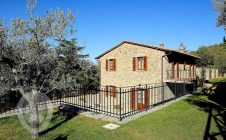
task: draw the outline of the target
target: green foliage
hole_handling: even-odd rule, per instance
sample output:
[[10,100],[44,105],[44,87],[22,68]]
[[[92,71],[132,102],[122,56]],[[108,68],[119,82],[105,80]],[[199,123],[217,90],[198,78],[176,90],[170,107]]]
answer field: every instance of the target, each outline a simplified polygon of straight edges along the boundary
[[213,55],[211,54],[207,48],[208,47],[203,46],[199,48],[198,49],[196,52],[192,52],[192,54],[196,55],[202,58],[201,59],[201,60],[198,61],[198,66],[203,66],[201,65],[207,66],[211,66],[214,64],[213,60],[214,62],[213,58]]
[[[3,25],[0,21],[0,94],[5,94],[10,91],[19,91],[26,99],[29,103],[31,109],[32,127],[32,134],[34,137],[38,137],[38,128],[37,103],[38,103],[37,96],[41,93],[45,93],[47,94],[54,90],[67,91],[73,91],[75,86],[84,79],[86,79],[87,85],[96,84],[98,81],[96,76],[97,70],[94,65],[82,59],[87,57],[89,55],[82,55],[81,51],[85,48],[77,46],[77,39],[66,40],[67,36],[74,33],[74,17],[69,9],[66,13],[58,8],[56,11],[50,10],[42,17],[33,17],[32,14],[37,1],[33,0],[28,0],[28,6],[30,14],[29,18],[24,20],[19,17],[16,19],[12,19],[10,25],[7,24]],[[85,78],[85,76],[76,77],[75,73],[81,73],[83,71],[83,75],[94,76],[90,78]],[[88,66],[84,67],[81,62],[87,62]],[[59,44],[57,47],[52,44]]]
[[57,47],[59,58],[60,62],[59,60],[58,68],[62,70],[61,73],[61,75],[70,75],[70,76],[75,78],[77,83],[80,85],[88,87],[95,87],[99,85],[99,70],[95,64],[86,59],[89,55],[83,55],[82,52],[85,47],[78,46],[77,43],[77,39],[74,38],[70,40],[62,39],[64,40],[58,40],[59,42],[59,46]]
[[218,72],[226,72],[226,68],[225,70],[226,64],[226,44],[222,43],[221,44],[217,44],[208,46],[203,46],[201,47],[196,51],[190,53],[201,57],[202,59],[201,58],[198,62],[198,66],[200,66],[204,65],[205,67],[216,68],[220,71]]
[[217,22],[217,26],[223,26],[225,31],[226,31],[226,1],[224,0],[213,0],[215,7],[216,12],[218,12]]
[[209,81],[210,83],[217,84],[224,82],[226,82],[226,78],[222,77],[224,78],[218,78],[210,80]]
[[[84,48],[77,45],[77,39],[66,40],[66,37],[73,29],[74,18],[70,11],[65,13],[59,9],[55,11],[50,11],[43,17],[31,17],[26,20],[19,18],[11,20],[11,25],[0,24],[1,29],[0,36],[0,75],[0,93],[6,93],[9,89],[20,90],[21,94],[27,93],[34,89],[43,92],[50,91],[54,89],[72,91],[76,84],[93,86],[99,84],[98,71],[96,65],[85,59],[89,55],[83,55],[82,52]],[[57,46],[52,45],[57,43]]]

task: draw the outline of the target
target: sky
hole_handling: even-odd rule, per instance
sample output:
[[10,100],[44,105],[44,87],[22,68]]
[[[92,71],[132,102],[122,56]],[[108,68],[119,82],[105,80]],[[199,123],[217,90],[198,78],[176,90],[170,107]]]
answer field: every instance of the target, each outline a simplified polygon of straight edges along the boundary
[[[158,46],[160,43],[164,43],[166,48],[177,50],[182,41],[189,51],[195,50],[199,47],[205,45],[211,45],[222,42],[225,33],[222,27],[216,27],[216,22],[217,14],[214,10],[212,0],[39,0],[34,14],[42,16],[49,10],[59,7],[63,10],[71,9],[76,18],[74,27],[79,31],[73,36],[77,38],[81,46],[85,45],[86,47],[83,53],[91,55],[89,59],[95,62],[95,58],[97,56],[125,40]],[[19,17],[26,19],[28,17],[27,14],[26,0],[0,0],[0,18],[5,18],[9,21],[14,18]]]

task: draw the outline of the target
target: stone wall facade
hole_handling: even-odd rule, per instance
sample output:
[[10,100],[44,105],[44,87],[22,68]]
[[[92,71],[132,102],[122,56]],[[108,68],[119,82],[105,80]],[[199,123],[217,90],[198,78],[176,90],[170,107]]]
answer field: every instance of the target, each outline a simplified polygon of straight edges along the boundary
[[[219,77],[219,74],[218,69],[208,68],[204,68],[205,72],[205,74],[204,79],[207,80],[214,79]],[[203,68],[200,67],[196,68],[196,70],[197,76],[201,78],[202,76],[202,69]]]
[[[105,54],[99,58],[99,64],[101,71],[101,85],[104,86],[110,86],[123,87],[148,84],[159,83],[161,82],[162,74],[162,56],[166,55],[165,51],[144,47],[138,46],[134,44],[124,43],[118,47]],[[144,56],[148,57],[147,58],[147,70],[139,70],[133,71],[133,57],[142,57]],[[172,65],[167,58],[168,57],[163,57],[163,82],[167,81],[171,72],[169,71],[172,69]],[[106,70],[106,59],[115,59],[116,63],[116,70],[114,71]],[[187,64],[183,62],[179,64],[179,70],[189,70],[189,64]],[[187,73],[183,75],[190,75]],[[180,61],[184,59],[180,58]]]
[[[135,85],[151,83],[160,83],[161,81],[161,58],[165,53],[166,52],[153,49],[138,46],[131,44],[124,43],[116,49],[115,49],[101,57],[99,60],[101,69],[101,85],[105,86],[106,85],[110,85],[118,87],[134,86]],[[133,57],[138,57],[140,56],[147,56],[147,70],[148,71],[140,70],[133,71]],[[115,59],[116,61],[116,70],[114,71],[106,71],[106,59]],[[165,69],[169,66],[168,62],[164,58],[164,69]],[[166,72],[164,72],[164,75],[166,75]]]

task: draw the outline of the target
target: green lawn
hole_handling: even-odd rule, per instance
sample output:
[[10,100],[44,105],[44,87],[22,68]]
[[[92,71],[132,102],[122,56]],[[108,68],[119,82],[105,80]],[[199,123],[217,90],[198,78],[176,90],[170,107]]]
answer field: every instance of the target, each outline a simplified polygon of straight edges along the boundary
[[215,84],[215,83],[226,82],[226,78],[224,77],[219,77],[221,78],[217,78],[210,80],[209,81],[209,82]]
[[[147,115],[129,123],[123,125],[119,128],[115,130],[108,130],[101,127],[109,122],[100,121],[85,117],[86,116],[79,115],[63,123],[61,123],[65,118],[61,116],[55,115],[51,123],[50,127],[54,128],[50,131],[43,135],[40,139],[67,139],[92,140],[94,139],[101,140],[157,140],[162,139],[177,140],[189,139],[193,140],[197,139],[198,140],[203,139],[207,125],[207,120],[209,115],[210,107],[214,108],[219,106],[208,100],[206,96],[202,95],[194,95],[181,101],[175,103],[163,109]],[[10,117],[8,118],[0,119],[0,139],[6,140],[11,139],[9,140],[18,139],[23,140],[27,140],[31,139],[29,133],[21,127],[17,117]],[[211,124],[208,133],[211,134],[215,134],[212,132],[219,132],[218,127],[213,119],[211,119],[209,124]],[[218,135],[217,138],[221,139],[221,135]],[[213,113],[216,114],[216,112],[213,108]],[[61,125],[54,127],[53,126],[57,124]],[[223,118],[218,118],[221,120]]]

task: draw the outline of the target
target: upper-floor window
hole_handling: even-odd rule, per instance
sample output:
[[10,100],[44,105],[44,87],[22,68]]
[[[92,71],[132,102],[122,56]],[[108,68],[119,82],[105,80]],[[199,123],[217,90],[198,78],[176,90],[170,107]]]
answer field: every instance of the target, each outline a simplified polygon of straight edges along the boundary
[[137,61],[138,63],[137,64],[138,70],[144,70],[144,57],[137,57]]
[[109,70],[114,70],[113,65],[113,63],[114,59],[109,59]]
[[106,59],[106,71],[116,71],[116,59]]
[[147,68],[147,57],[145,56],[141,56],[143,57],[133,57],[133,71],[138,70],[145,70],[146,72]]

